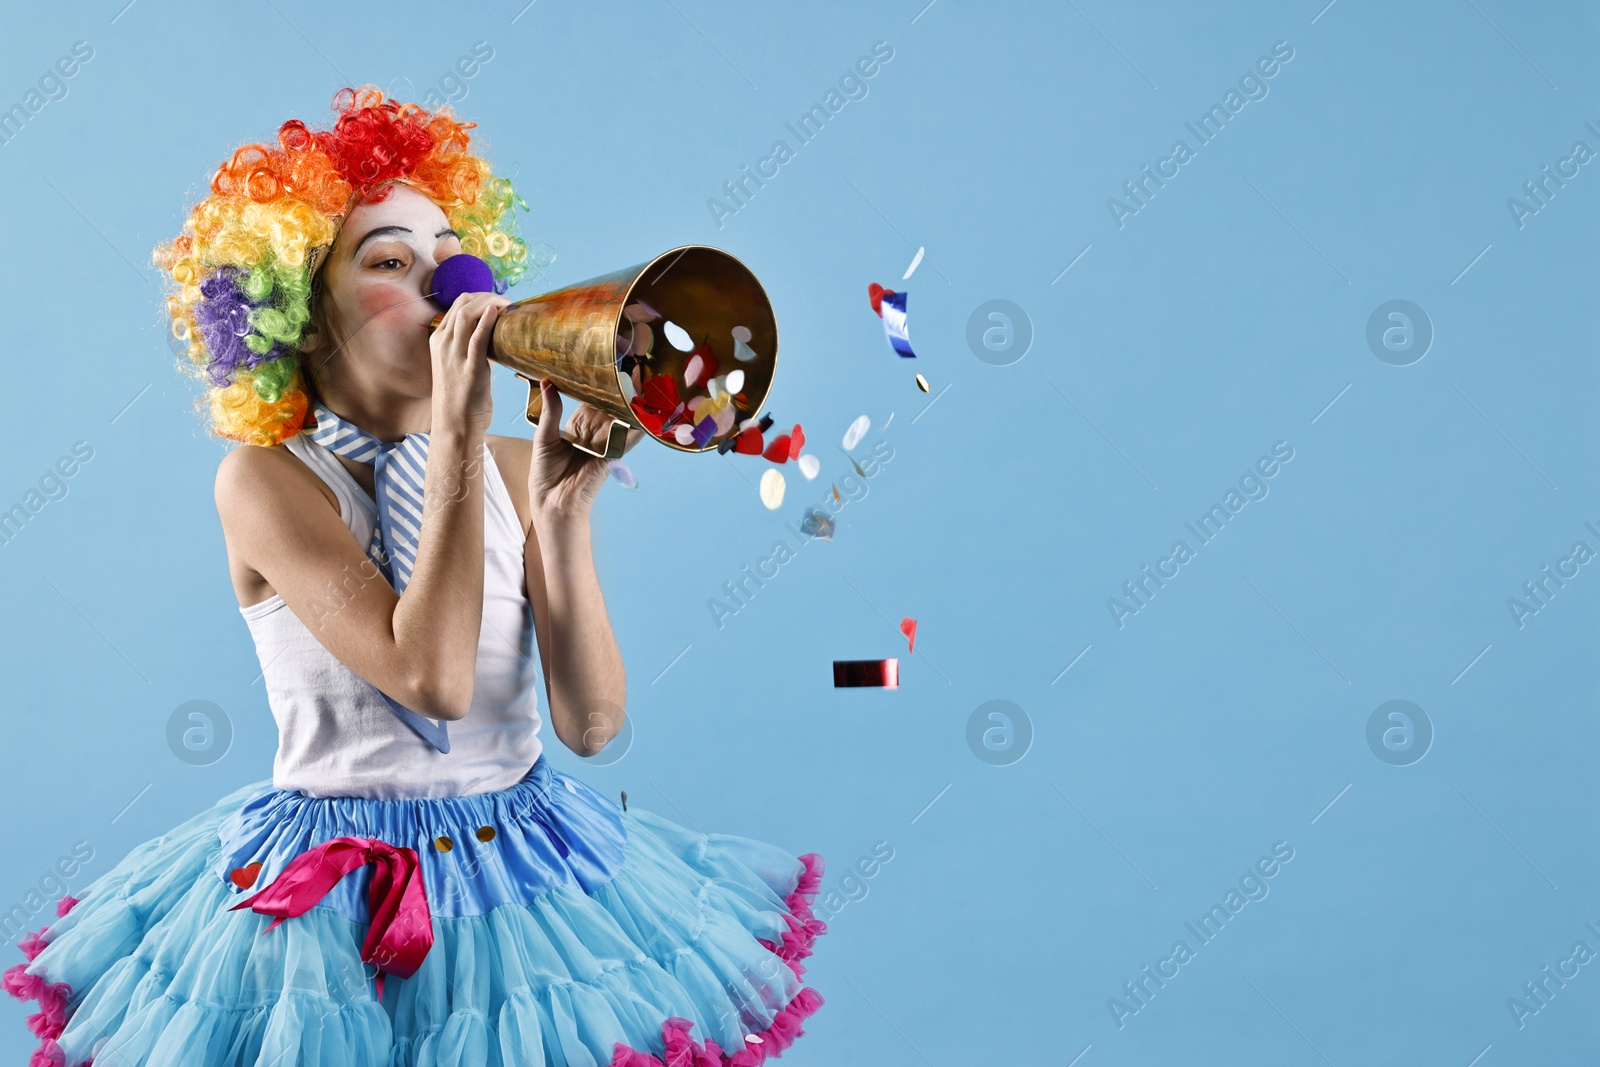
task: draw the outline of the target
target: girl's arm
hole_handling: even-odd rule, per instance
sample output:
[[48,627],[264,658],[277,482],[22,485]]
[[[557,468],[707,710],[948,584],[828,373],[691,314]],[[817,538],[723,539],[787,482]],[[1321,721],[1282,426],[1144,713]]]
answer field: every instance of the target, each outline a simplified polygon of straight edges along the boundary
[[322,495],[317,478],[286,448],[239,447],[225,456],[217,472],[215,498],[232,562],[261,576],[332,655],[396,701],[424,715],[455,721],[465,715],[473,697],[478,640],[482,623],[484,563],[483,473],[485,433],[492,413],[486,348],[503,296],[470,294],[456,301],[431,341],[433,377],[432,417],[421,532],[415,569],[402,597],[397,594]]
[[[284,448],[245,445],[228,452],[218,468],[214,496],[231,558],[261,576],[330,653],[394,700],[424,715],[450,720],[464,716],[472,698],[483,589],[482,461],[470,458],[484,437],[449,432],[431,435],[422,533],[413,578],[399,597],[316,486],[317,478]],[[463,472],[443,489],[445,470]]]
[[[584,757],[600,752],[621,728],[625,717],[626,688],[625,669],[604,602],[593,558],[590,519],[592,501],[608,474],[608,462],[578,450],[560,437],[562,398],[550,384],[542,384],[544,412],[531,443],[518,442],[507,481],[519,506],[526,509],[525,578],[546,685],[548,716],[558,739]],[[579,405],[568,429],[581,439],[602,441],[611,419],[588,405]],[[642,439],[641,430],[629,433],[628,449]]]
[[524,547],[527,582],[546,685],[548,716],[558,738],[578,755],[590,756],[600,752],[622,727],[626,697],[625,669],[605,605],[593,559],[589,520],[586,514],[579,518],[535,520]]

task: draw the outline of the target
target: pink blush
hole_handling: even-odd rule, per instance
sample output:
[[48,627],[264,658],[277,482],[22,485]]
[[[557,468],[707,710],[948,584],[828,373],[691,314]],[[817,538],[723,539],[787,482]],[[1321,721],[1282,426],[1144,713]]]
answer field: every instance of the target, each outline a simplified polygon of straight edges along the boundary
[[370,319],[392,308],[415,301],[415,298],[400,286],[391,284],[375,284],[362,289],[358,301],[363,319]]

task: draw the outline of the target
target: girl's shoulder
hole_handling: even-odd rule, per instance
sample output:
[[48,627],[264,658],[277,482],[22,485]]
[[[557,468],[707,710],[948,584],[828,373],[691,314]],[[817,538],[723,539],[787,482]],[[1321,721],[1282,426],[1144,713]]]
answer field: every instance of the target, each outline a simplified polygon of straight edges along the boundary
[[268,446],[241,444],[228,452],[219,463],[213,488],[221,511],[225,502],[238,503],[247,497],[282,501],[286,498],[305,501],[314,493],[322,496],[337,514],[340,503],[333,490],[284,444]]

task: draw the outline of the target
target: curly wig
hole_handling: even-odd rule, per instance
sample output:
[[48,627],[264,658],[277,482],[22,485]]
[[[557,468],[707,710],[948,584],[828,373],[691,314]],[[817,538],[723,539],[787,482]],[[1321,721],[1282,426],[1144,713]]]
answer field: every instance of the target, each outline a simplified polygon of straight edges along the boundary
[[195,405],[209,408],[209,431],[228,440],[264,445],[279,444],[301,430],[311,398],[298,347],[312,316],[315,273],[349,211],[360,202],[384,200],[391,182],[404,182],[437,203],[460,238],[462,249],[489,262],[499,293],[550,262],[516,235],[513,205],[528,209],[507,179],[493,176],[487,162],[472,153],[469,133],[477,124],[457,121],[447,106],[431,113],[419,105],[388,99],[375,85],[340,89],[331,104],[338,117],[331,129],[314,131],[295,118],[281,124],[275,145],[251,144],[240,148],[215,171],[208,196],[193,207],[180,235],[156,247],[152,260],[173,279],[166,302],[174,337],[188,348],[177,359],[182,370],[205,381],[206,389]]

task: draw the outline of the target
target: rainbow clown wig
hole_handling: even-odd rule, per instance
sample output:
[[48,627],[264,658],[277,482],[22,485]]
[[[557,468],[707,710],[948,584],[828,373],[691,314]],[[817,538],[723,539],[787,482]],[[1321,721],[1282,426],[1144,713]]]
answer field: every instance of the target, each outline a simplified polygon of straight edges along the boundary
[[300,431],[310,403],[309,381],[299,355],[299,343],[313,313],[316,271],[349,211],[359,203],[384,199],[390,183],[403,182],[436,202],[460,237],[462,250],[487,260],[502,293],[529,269],[545,266],[515,232],[513,205],[528,209],[507,179],[494,177],[486,161],[472,154],[469,133],[477,124],[457,121],[446,106],[435,112],[387,98],[376,86],[341,89],[332,100],[338,117],[331,129],[313,131],[297,118],[282,123],[275,143],[241,146],[214,174],[210,195],[194,206],[180,236],[157,247],[152,258],[176,283],[166,299],[174,336],[188,346],[178,365],[208,385],[195,407],[209,406],[211,432],[229,440],[262,445],[278,444]]

